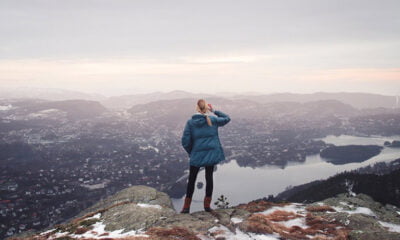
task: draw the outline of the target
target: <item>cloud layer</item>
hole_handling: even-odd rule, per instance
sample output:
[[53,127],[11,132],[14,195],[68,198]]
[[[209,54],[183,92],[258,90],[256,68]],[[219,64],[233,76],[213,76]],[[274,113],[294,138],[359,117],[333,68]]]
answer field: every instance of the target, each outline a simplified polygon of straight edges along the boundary
[[295,1],[156,1],[86,0],[54,1],[50,0],[34,1],[19,1],[5,0],[0,2],[0,83],[4,86],[55,87],[114,94],[126,91],[148,91],[180,89],[194,91],[256,91],[267,92],[290,91],[301,92],[324,91],[362,91],[392,94],[400,94],[400,31],[400,16],[397,11],[400,7],[400,1]]

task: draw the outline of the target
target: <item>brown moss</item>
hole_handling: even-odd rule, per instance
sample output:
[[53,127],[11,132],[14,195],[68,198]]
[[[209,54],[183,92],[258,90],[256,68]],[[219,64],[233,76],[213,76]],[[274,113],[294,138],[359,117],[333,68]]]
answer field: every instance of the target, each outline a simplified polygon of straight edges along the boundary
[[279,223],[281,221],[286,221],[297,218],[302,216],[294,213],[278,210],[268,215],[258,213],[254,213],[239,225],[242,231],[264,234],[278,233],[283,239],[299,240],[310,239],[310,235],[314,237],[311,239],[328,240],[344,240],[348,239],[348,234],[350,230],[338,222],[334,221],[331,221],[320,216],[316,216],[311,213],[308,213],[305,220],[308,227],[304,228],[297,226],[287,227]]
[[216,231],[215,231],[210,234],[210,235],[214,237],[221,234],[223,234],[227,231],[225,231],[221,229]]
[[263,211],[264,211],[272,207],[277,206],[281,207],[287,205],[291,203],[276,203],[270,202],[263,200],[259,200],[261,201],[253,201],[246,204],[241,204],[235,207],[238,208],[243,209],[248,211],[252,213]]
[[307,211],[312,212],[336,212],[336,210],[331,207],[326,205],[321,205],[323,206],[308,206],[306,209]]
[[266,215],[267,219],[268,219],[271,221],[286,221],[297,218],[302,217],[301,215],[291,212],[289,212],[281,210],[276,210],[270,214]]
[[239,225],[241,229],[247,232],[251,232],[265,234],[269,234],[273,233],[272,223],[265,215],[261,214],[252,214],[252,215]]
[[92,229],[89,228],[87,227],[80,227],[76,229],[75,234],[83,234]]
[[197,237],[195,233],[185,228],[180,227],[166,228],[156,227],[154,227],[149,229],[146,233],[146,234],[150,235],[150,239],[181,240],[199,240],[201,239]]

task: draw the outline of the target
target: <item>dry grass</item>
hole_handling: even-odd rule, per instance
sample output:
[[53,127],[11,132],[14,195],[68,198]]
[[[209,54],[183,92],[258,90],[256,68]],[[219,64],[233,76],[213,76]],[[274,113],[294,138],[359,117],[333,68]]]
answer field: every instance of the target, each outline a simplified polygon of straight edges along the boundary
[[201,240],[201,239],[197,237],[195,233],[185,228],[180,227],[166,228],[156,227],[154,227],[149,229],[145,234],[150,235],[150,239],[174,240]]
[[302,217],[301,215],[291,212],[289,212],[281,210],[277,210],[271,213],[266,216],[270,221],[286,221],[301,217]]
[[80,227],[76,229],[74,233],[77,234],[83,234],[92,229],[88,228],[89,227]]
[[329,206],[325,205],[321,206],[308,206],[306,209],[307,211],[312,212],[336,212],[336,210]]
[[306,229],[298,226],[287,227],[277,222],[290,220],[303,216],[290,212],[278,210],[268,215],[258,213],[254,213],[241,224],[239,226],[243,231],[264,234],[278,233],[284,239],[298,240],[309,239],[312,235],[314,240],[347,240],[350,229],[347,228],[338,222],[334,221],[330,221],[320,216],[316,216],[311,213],[307,213],[305,220],[307,225]]
[[253,201],[245,204],[241,204],[236,207],[237,208],[244,209],[252,213],[263,211],[264,211],[272,207],[277,206],[282,207],[291,203],[275,203],[262,200],[258,201]]

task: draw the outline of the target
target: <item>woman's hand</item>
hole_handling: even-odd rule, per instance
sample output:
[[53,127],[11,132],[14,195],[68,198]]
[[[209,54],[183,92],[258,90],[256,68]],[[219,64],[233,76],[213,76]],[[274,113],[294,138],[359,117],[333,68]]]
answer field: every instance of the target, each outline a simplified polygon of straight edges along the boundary
[[208,109],[212,112],[214,112],[214,110],[211,104],[206,104],[208,105]]

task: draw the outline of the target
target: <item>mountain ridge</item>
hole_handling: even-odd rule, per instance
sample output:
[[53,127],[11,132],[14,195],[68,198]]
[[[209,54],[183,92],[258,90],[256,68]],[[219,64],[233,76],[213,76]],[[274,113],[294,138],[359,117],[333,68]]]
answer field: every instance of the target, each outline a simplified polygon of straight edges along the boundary
[[201,211],[188,214],[177,214],[167,194],[146,186],[139,185],[127,188],[95,204],[68,221],[43,231],[35,232],[27,232],[8,238],[8,240],[37,239],[97,239],[101,238],[114,239],[172,239],[191,239],[195,240],[216,239],[290,239],[294,240],[307,239],[335,240],[356,239],[370,240],[378,238],[389,240],[400,238],[400,209],[394,206],[388,205],[384,206],[372,200],[369,196],[362,194],[354,195],[340,194],[332,198],[310,204],[291,203],[287,202],[275,203],[262,200],[254,201],[223,209],[216,209],[211,213]]
[[209,98],[220,97],[235,100],[248,99],[259,103],[280,102],[298,102],[302,103],[307,102],[323,100],[337,100],[359,109],[366,108],[380,108],[378,107],[391,108],[400,107],[396,101],[396,96],[373,93],[357,92],[325,92],[303,93],[291,93],[287,92],[275,93],[268,93],[252,92],[246,93],[228,92],[206,93],[197,93],[181,90],[177,90],[162,92],[158,91],[146,93],[127,94],[110,96],[109,97],[99,94],[60,89],[49,89],[22,88],[18,89],[0,90],[0,99],[12,98],[13,99],[28,96],[32,96],[29,98],[41,98],[47,100],[64,100],[79,99],[100,101],[105,106],[109,108],[125,109],[137,104],[147,103],[152,101],[173,99],[194,98]]

